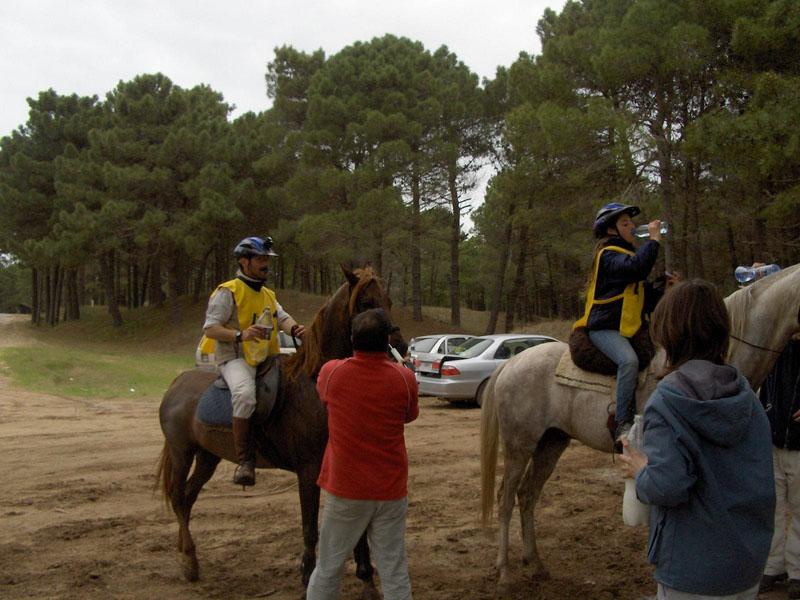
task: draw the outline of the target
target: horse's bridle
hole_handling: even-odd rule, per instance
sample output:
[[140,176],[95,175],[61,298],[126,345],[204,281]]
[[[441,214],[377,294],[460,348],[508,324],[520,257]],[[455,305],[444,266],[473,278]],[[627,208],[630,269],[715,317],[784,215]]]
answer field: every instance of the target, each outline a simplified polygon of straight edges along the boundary
[[730,334],[730,337],[753,348],[778,354],[781,354],[782,350],[776,350],[751,343],[747,341],[732,334]]

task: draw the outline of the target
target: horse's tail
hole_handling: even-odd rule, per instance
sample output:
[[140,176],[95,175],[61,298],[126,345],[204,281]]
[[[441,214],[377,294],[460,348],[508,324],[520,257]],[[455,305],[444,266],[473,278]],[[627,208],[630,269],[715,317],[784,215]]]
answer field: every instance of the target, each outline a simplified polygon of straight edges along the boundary
[[165,442],[160,457],[159,457],[155,476],[155,480],[153,489],[154,493],[162,492],[164,500],[169,508],[170,502],[170,492],[173,482],[173,470],[171,457],[167,443]]
[[499,430],[495,404],[495,384],[499,375],[506,363],[503,363],[492,375],[483,394],[480,437],[481,477],[481,521],[483,529],[486,530],[492,515],[495,493],[495,483],[499,437]]

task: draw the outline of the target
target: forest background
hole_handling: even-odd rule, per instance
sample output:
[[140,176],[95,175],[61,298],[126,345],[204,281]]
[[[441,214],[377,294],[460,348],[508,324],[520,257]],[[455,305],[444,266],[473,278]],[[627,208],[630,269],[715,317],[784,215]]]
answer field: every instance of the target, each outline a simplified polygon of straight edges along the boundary
[[[461,324],[460,307],[490,311],[487,330],[509,330],[539,318],[570,318],[580,314],[593,246],[591,226],[596,209],[612,200],[641,206],[644,220],[660,218],[670,224],[658,269],[714,280],[726,294],[734,287],[733,268],[756,261],[791,265],[800,259],[800,4],[793,0],[587,0],[567,2],[560,14],[548,9],[538,23],[541,55],[524,55],[483,82],[445,46],[431,51],[418,42],[389,35],[350,45],[332,56],[278,47],[264,74],[272,108],[232,119],[222,93],[205,85],[183,89],[159,72],[121,82],[102,99],[44,91],[30,100],[29,120],[0,141],[0,312],[30,308],[35,324],[80,318],[81,306],[106,304],[113,324],[122,324],[121,308],[168,304],[173,322],[181,321],[181,296],[200,301],[233,271],[232,248],[245,235],[272,235],[281,258],[274,266],[274,286],[327,295],[342,281],[339,263],[353,268],[370,262],[396,302],[412,307],[414,319],[422,320],[422,305],[449,306],[451,324]],[[482,203],[476,196],[479,172],[494,171]],[[472,228],[465,232],[465,214],[470,213]]]

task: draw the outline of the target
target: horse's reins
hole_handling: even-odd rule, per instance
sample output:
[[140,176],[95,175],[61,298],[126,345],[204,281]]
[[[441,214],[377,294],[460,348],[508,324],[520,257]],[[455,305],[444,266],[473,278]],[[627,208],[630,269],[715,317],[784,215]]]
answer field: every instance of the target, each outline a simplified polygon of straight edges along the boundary
[[730,337],[753,348],[761,350],[767,351],[778,354],[781,354],[782,350],[776,350],[751,343],[747,341],[732,334],[730,334]]

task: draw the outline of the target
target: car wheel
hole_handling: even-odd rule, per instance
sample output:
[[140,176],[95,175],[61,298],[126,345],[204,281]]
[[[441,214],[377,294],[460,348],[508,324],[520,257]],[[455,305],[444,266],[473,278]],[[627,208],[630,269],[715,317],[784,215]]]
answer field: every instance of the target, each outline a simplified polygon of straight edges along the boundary
[[488,383],[488,379],[482,382],[479,386],[477,390],[475,398],[475,402],[478,407],[482,407],[483,401],[483,395],[486,387]]

